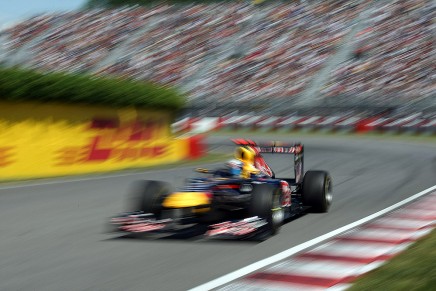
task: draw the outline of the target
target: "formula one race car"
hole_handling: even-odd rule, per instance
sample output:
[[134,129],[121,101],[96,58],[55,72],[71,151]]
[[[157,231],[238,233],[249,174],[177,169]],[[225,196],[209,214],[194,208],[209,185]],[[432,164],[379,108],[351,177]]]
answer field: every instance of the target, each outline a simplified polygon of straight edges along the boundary
[[[206,226],[204,236],[218,238],[259,238],[263,239],[275,234],[286,219],[307,212],[327,212],[332,200],[331,192],[332,188],[331,177],[327,171],[307,171],[304,175],[303,166],[303,159],[304,147],[301,143],[289,144],[274,142],[263,144],[257,144],[250,140],[238,139],[234,141],[237,146],[234,159],[223,168],[212,170],[200,168],[195,171],[207,176],[188,179],[183,187],[176,192],[170,183],[159,181],[141,181],[137,185],[133,211],[121,214],[111,219],[111,224],[118,231],[130,233],[164,233],[177,231],[185,225],[199,225]],[[263,158],[262,153],[283,154],[293,154],[295,178],[276,178],[275,174]]]

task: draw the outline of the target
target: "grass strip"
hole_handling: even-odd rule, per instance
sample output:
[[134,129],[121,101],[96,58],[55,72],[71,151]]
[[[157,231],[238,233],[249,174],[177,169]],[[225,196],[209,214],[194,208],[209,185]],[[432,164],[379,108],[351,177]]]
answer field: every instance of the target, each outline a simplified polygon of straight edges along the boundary
[[433,232],[420,240],[405,251],[382,266],[372,271],[355,281],[351,288],[347,289],[353,291],[372,290],[370,291],[379,290],[410,290],[421,291],[436,290],[436,229]]

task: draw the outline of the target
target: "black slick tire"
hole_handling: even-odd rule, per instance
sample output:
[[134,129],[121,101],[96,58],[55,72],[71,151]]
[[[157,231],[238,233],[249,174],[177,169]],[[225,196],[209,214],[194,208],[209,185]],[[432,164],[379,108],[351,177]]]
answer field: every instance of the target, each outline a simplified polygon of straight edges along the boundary
[[283,210],[280,206],[280,190],[272,185],[266,184],[253,184],[252,196],[249,208],[248,213],[250,217],[257,216],[260,218],[265,219],[267,223],[266,230],[263,235],[269,236],[274,235],[279,232],[279,230],[283,222]]
[[163,209],[162,204],[166,196],[173,192],[173,188],[172,185],[166,182],[158,181],[151,181],[145,180],[143,181],[139,181],[135,184],[134,189],[134,206],[136,211],[141,211],[145,213],[150,213],[154,214],[158,218],[159,218]]
[[302,196],[303,200],[303,204],[310,207],[309,211],[312,212],[322,213],[327,212],[331,204],[332,200],[331,189],[332,191],[332,185],[331,178],[328,172],[324,171],[307,171],[304,177],[303,182],[303,194]]

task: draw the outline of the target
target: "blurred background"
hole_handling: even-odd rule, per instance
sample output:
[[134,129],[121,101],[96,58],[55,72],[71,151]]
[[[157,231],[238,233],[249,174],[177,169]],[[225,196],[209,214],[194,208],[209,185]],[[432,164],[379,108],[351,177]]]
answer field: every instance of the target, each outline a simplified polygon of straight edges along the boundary
[[354,1],[312,1],[308,0],[280,1],[159,1],[76,0],[55,4],[51,1],[13,1],[2,4],[0,42],[0,64],[7,67],[20,66],[45,72],[62,71],[91,74],[98,76],[108,75],[137,80],[145,80],[175,87],[187,96],[189,102],[179,116],[216,116],[250,114],[287,116],[298,113],[311,114],[380,115],[415,115],[430,119],[436,114],[434,32],[435,4],[432,0]]
[[[436,2],[431,0],[290,0],[286,1],[198,0],[151,1],[143,0],[105,0],[33,1],[2,1],[0,12],[0,171],[0,179],[22,175],[54,175],[122,169],[179,160],[187,156],[193,159],[204,153],[199,140],[192,136],[182,147],[169,138],[169,122],[186,120],[190,129],[192,120],[203,120],[196,125],[199,132],[227,124],[234,127],[257,124],[280,128],[330,126],[358,129],[357,121],[361,120],[365,130],[378,124],[386,127],[404,125],[436,134],[435,53],[434,48]],[[306,168],[330,169],[335,182],[335,201],[329,217],[309,215],[287,225],[278,238],[265,244],[202,244],[159,241],[126,245],[126,241],[108,240],[97,232],[110,215],[120,212],[127,186],[136,179],[164,179],[180,184],[193,173],[189,167],[79,180],[75,183],[53,182],[43,186],[7,186],[0,189],[1,255],[0,290],[144,290],[186,290],[302,243],[374,213],[435,184],[436,159],[433,139],[428,147],[385,142],[375,143],[352,136],[347,144],[336,138],[303,137],[307,152]],[[120,90],[109,98],[112,83],[104,82],[98,96],[92,90],[96,86],[87,79],[68,78],[53,84],[61,73],[36,83],[34,74],[25,75],[16,73],[17,83],[4,68],[31,69],[42,73],[59,72],[91,76],[92,81],[113,77],[145,83],[151,82],[176,89],[187,101],[175,116],[171,111],[159,116],[158,105],[167,103],[178,110],[178,99],[167,98],[173,91],[149,95],[165,102],[159,103],[134,87],[120,81]],[[48,100],[96,103],[100,97],[113,105],[127,105],[116,100],[141,101],[157,112],[124,111],[117,108],[110,112],[91,106],[75,107],[76,111],[46,104]],[[223,137],[209,137],[208,143],[220,159]],[[415,286],[434,269],[430,263],[423,267],[422,277],[407,280]],[[277,158],[279,172],[289,171],[289,161]],[[418,269],[407,262],[405,274]],[[24,102],[34,101],[32,94],[38,97],[39,107]],[[393,282],[403,276],[394,269]],[[386,290],[396,290],[386,279]],[[159,128],[154,135],[149,135],[154,125]],[[175,150],[163,151],[171,143]],[[431,258],[425,250],[420,258]],[[146,269],[147,262],[155,263]]]

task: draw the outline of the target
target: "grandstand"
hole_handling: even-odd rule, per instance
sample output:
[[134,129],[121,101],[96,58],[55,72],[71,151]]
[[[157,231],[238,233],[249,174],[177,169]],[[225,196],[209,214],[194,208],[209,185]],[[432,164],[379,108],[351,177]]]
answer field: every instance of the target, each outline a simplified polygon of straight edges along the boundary
[[434,55],[432,51],[434,36],[432,30],[434,15],[434,7],[424,1],[397,1],[395,5],[390,5],[383,1],[377,1],[373,6],[368,18],[364,20],[364,27],[355,35],[352,45],[354,55],[335,69],[330,80],[322,92],[327,97],[342,95],[352,95],[356,98],[369,100],[376,103],[390,102],[407,103],[425,98],[434,92],[434,84],[432,80],[432,73],[434,77]]
[[149,80],[176,87],[188,95],[191,106],[206,110],[212,106],[228,112],[238,109],[269,111],[279,115],[288,114],[297,106],[327,108],[354,108],[384,110],[406,105],[431,110],[436,109],[436,96],[434,92],[433,22],[435,11],[433,2],[412,0],[398,1],[317,1],[273,1],[256,5],[249,1],[202,4],[166,4],[143,7],[137,6],[108,9],[95,9],[38,15],[0,32],[0,38],[4,44],[0,54],[0,62],[7,66],[21,66],[42,71],[62,71],[100,75],[111,75],[138,80]]

